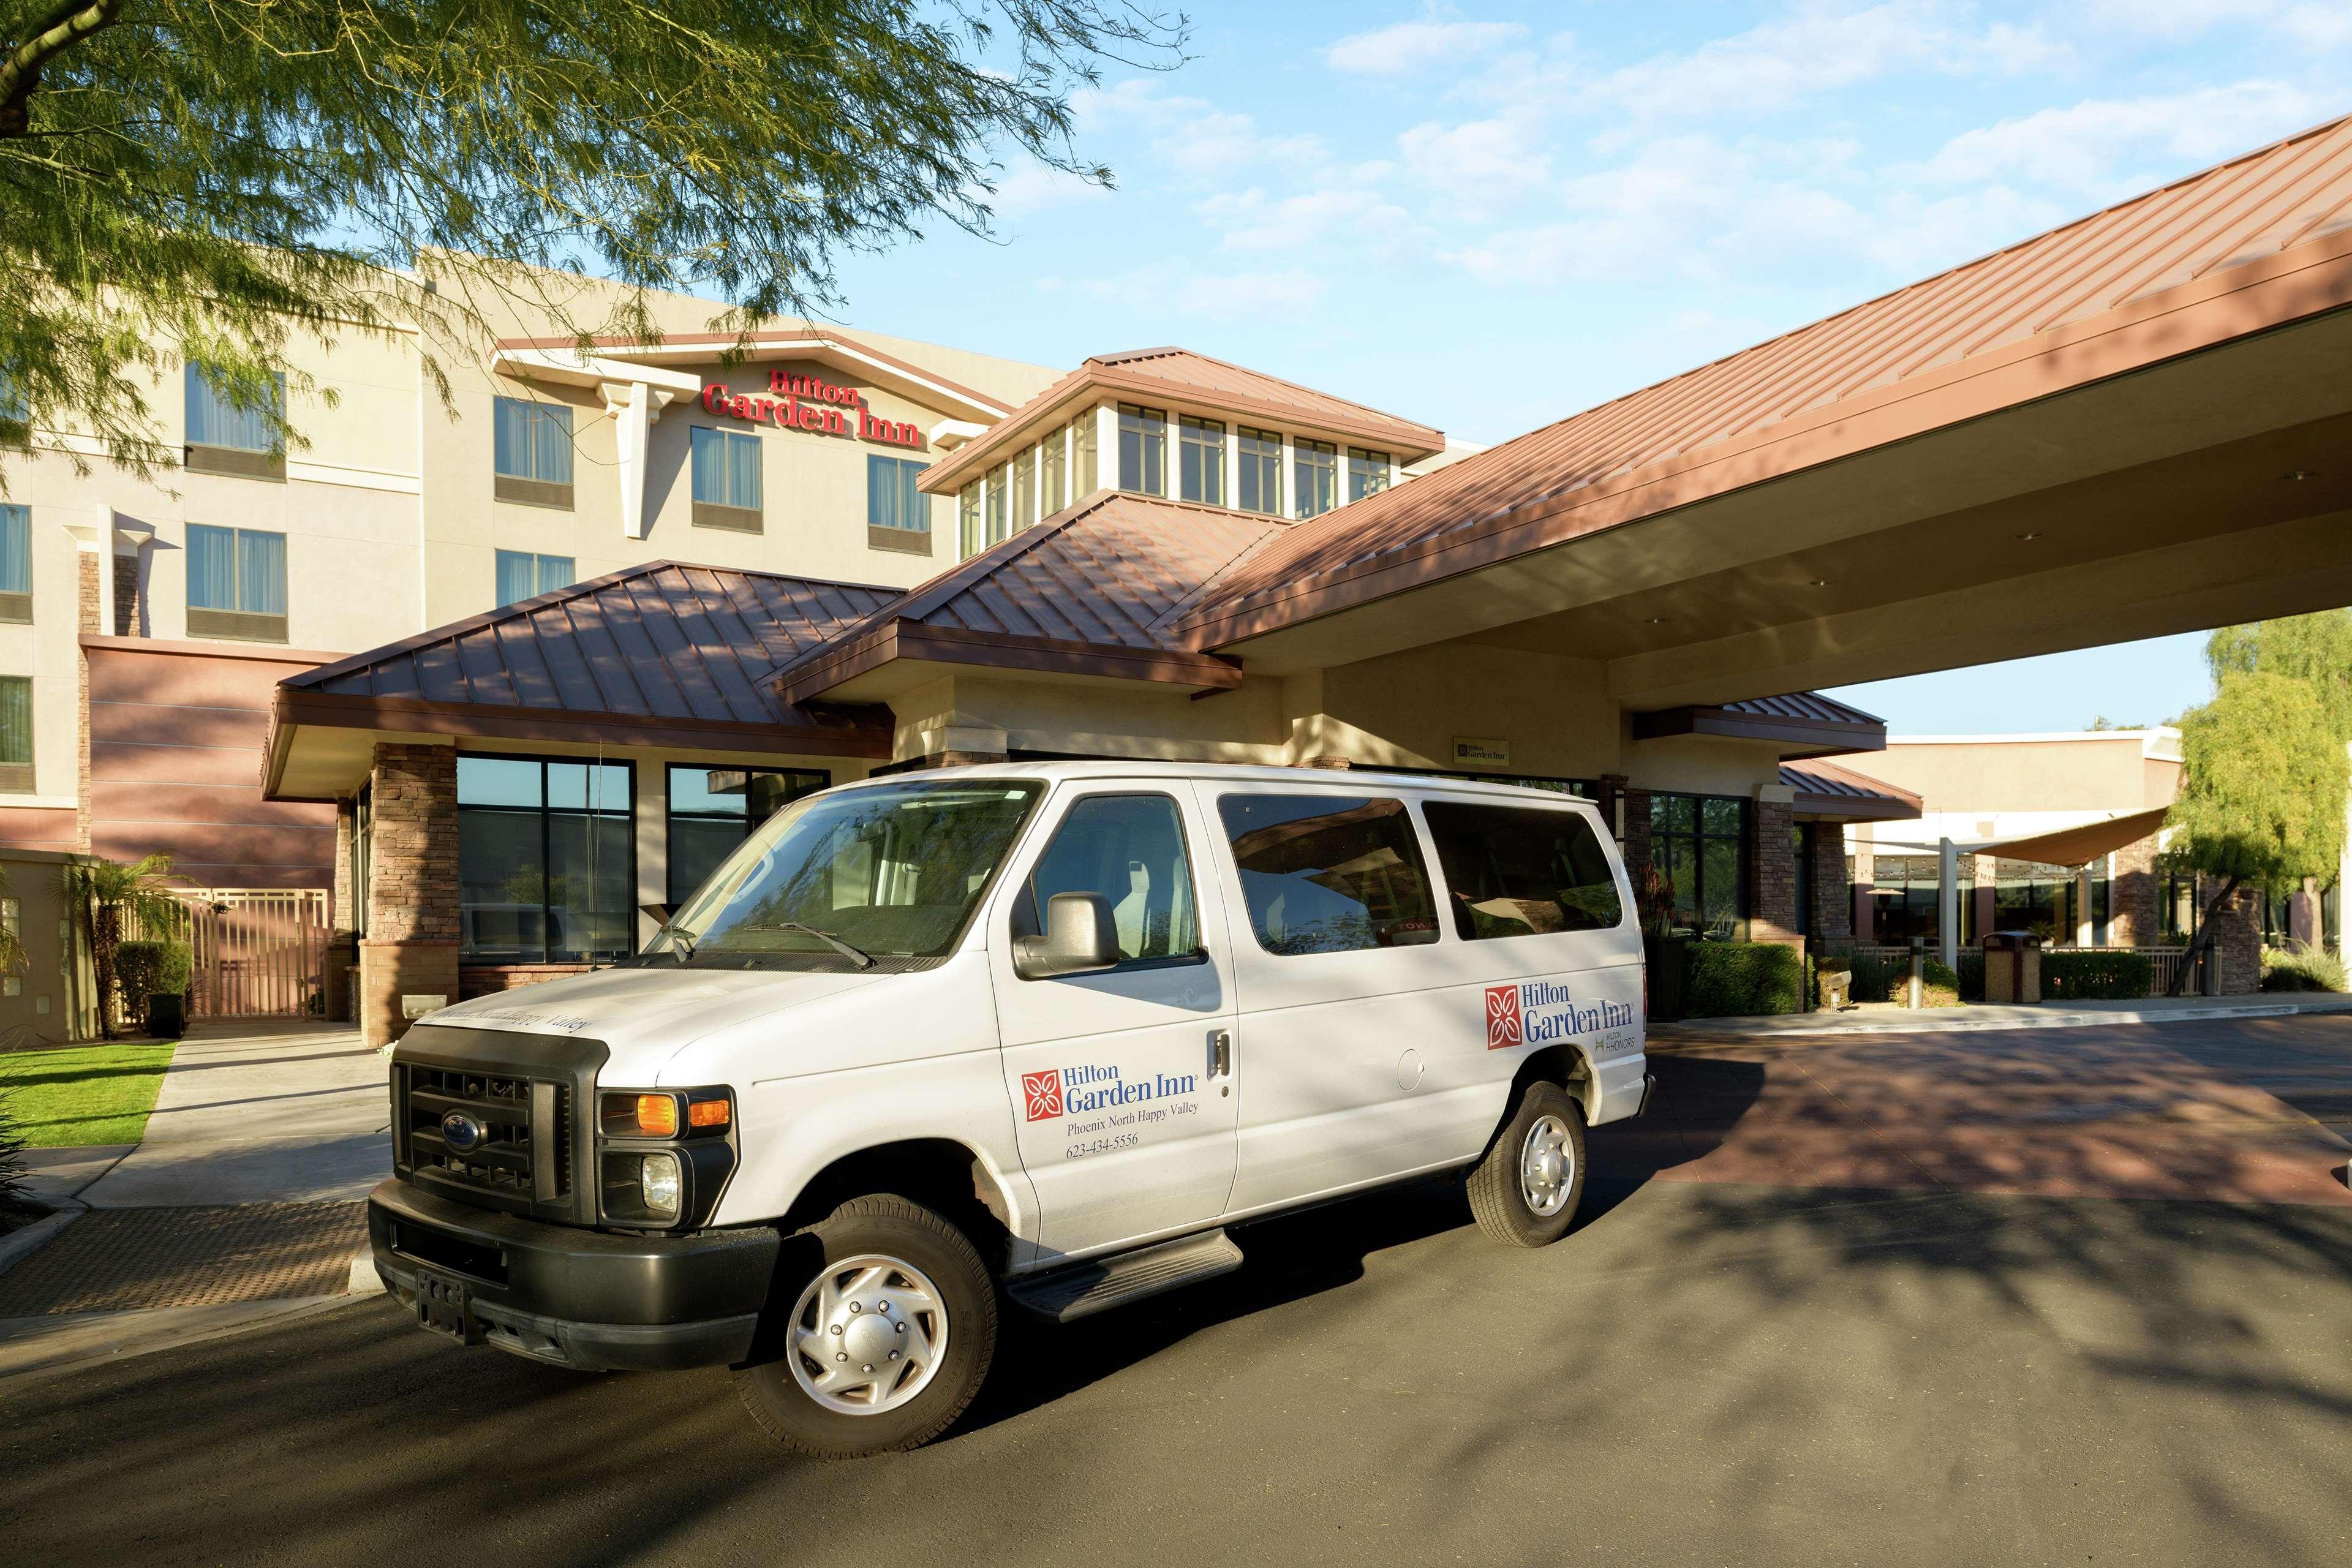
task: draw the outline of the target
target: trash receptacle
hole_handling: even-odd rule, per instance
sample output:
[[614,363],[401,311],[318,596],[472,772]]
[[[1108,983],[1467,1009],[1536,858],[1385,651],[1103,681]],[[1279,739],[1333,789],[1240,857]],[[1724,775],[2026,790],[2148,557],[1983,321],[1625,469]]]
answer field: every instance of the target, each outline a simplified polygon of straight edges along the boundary
[[1989,933],[1982,939],[1985,965],[1985,1003],[1990,1004],[2038,1004],[2041,1000],[2041,938],[2032,931],[2011,931]]

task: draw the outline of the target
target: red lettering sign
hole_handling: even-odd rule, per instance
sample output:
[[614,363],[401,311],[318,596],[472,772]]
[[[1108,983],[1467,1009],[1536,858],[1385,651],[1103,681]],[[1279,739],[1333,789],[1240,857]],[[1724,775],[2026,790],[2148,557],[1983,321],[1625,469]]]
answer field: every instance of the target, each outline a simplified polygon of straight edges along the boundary
[[782,428],[845,437],[920,451],[928,447],[921,427],[913,422],[891,420],[873,415],[859,390],[776,369],[770,371],[767,397],[736,394],[728,384],[707,384],[700,398],[705,410],[713,416],[775,425]]

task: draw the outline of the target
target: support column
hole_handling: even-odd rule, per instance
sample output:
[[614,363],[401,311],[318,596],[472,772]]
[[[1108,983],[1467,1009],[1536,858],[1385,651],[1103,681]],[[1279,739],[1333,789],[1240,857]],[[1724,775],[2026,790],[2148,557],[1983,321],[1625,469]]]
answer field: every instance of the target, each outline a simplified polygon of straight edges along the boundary
[[2160,941],[2163,929],[2160,904],[2160,882],[2156,870],[2158,836],[2152,835],[2114,852],[2111,880],[2110,941],[2118,945],[2154,944]]
[[453,746],[379,743],[374,750],[372,802],[372,847],[367,937],[361,944],[361,1023],[366,1043],[378,1047],[401,1037],[415,1014],[458,1001],[459,914],[455,751]]
[[1980,854],[1975,858],[1975,928],[1979,939],[1995,930],[1997,917],[1996,890],[1999,863],[1995,858]]
[[1817,824],[1813,836],[1812,910],[1809,911],[1814,931],[1825,940],[1842,940],[1853,936],[1853,899],[1842,825],[1824,822]]
[[2221,994],[2250,994],[2261,989],[2261,891],[2242,886],[2211,919]]
[[1958,857],[1954,841],[1949,837],[1940,837],[1938,842],[1938,958],[1949,969],[1957,966],[1958,923]]
[[[110,526],[100,528],[68,526],[77,542],[77,633],[98,635],[103,628],[104,580],[100,565],[111,531]],[[76,845],[85,855],[92,849],[92,767],[90,689],[88,653],[76,640],[78,747],[76,791],[77,812]]]
[[2094,924],[2091,909],[2091,899],[2093,885],[2091,864],[2086,863],[2075,869],[2076,943],[2077,948],[2088,948],[2093,944]]
[[1853,843],[1853,865],[1852,876],[1853,908],[1853,936],[1859,942],[1867,944],[1875,942],[1874,890],[1874,848],[1872,840],[1857,837]]
[[1796,881],[1792,791],[1785,784],[1757,785],[1753,805],[1750,858],[1749,940],[1801,947],[1804,941],[1796,929]]

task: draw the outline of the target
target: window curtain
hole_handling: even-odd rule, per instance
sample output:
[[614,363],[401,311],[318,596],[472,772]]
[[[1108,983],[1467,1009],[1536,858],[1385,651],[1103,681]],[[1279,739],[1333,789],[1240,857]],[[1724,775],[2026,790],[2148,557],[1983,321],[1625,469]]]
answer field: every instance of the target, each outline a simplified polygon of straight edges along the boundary
[[278,444],[270,426],[270,416],[284,406],[284,375],[273,374],[274,393],[273,406],[245,408],[235,405],[215,385],[210,377],[193,362],[184,367],[187,443],[250,451],[274,451]]
[[897,510],[896,460],[877,456],[868,456],[868,520],[871,526],[892,528],[900,527]]
[[691,468],[692,497],[696,500],[712,504],[727,504],[724,432],[696,426],[692,435]]
[[928,533],[930,529],[928,501],[916,486],[923,466],[905,459],[897,463],[898,484],[899,527],[909,531]]
[[536,592],[543,594],[571,585],[575,579],[574,558],[541,555],[537,557],[537,574]]
[[284,534],[238,530],[236,536],[238,557],[238,608],[250,614],[286,615],[286,542]]
[[730,433],[727,435],[730,505],[758,510],[761,506],[761,444],[757,437]]
[[572,479],[572,411],[568,407],[542,405],[515,398],[498,398],[494,409],[494,470],[503,476],[554,483],[571,483]]
[[532,596],[539,591],[536,585],[536,557],[527,552],[499,551],[496,555],[496,591],[498,605],[504,606]]
[[188,604],[196,609],[236,610],[236,544],[235,530],[198,524],[188,527]]
[[32,686],[28,677],[0,678],[0,765],[28,765],[33,762]]
[[30,571],[30,530],[28,507],[21,504],[0,505],[0,593],[27,594],[31,592]]

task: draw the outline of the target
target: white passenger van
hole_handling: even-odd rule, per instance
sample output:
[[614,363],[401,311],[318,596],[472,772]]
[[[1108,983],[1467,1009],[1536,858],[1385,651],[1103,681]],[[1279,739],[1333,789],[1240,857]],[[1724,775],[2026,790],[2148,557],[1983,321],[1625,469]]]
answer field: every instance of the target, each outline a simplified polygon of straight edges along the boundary
[[1540,1247],[1569,1229],[1585,1178],[1585,1128],[1639,1113],[1645,1102],[1643,953],[1623,868],[1592,805],[1544,792],[1389,773],[1194,764],[1073,763],[968,767],[875,779],[799,799],[759,827],[639,956],[614,968],[448,1007],[415,1026],[392,1058],[395,1171],[369,1205],[377,1268],[425,1328],[583,1370],[730,1365],[752,1415],[784,1444],[831,1458],[913,1447],[941,1432],[972,1400],[991,1365],[1001,1303],[1066,1321],[1235,1268],[1243,1259],[1227,1226],[1428,1173],[1464,1169],[1476,1223],[1503,1242]]

